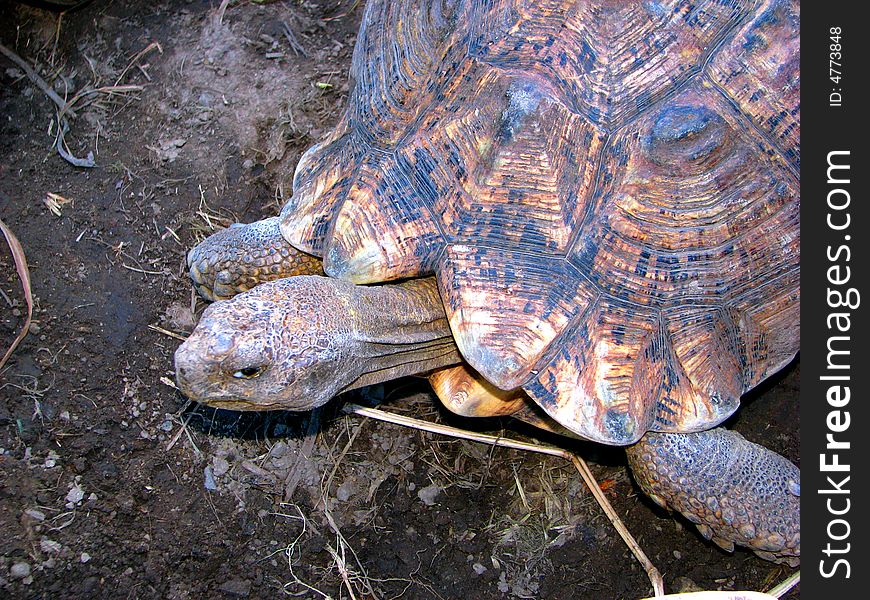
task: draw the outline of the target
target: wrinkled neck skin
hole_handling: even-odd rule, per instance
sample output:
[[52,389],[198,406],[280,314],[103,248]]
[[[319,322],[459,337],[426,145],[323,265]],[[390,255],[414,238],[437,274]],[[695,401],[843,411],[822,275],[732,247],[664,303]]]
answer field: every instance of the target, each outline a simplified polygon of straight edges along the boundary
[[452,336],[434,278],[426,278],[393,285],[371,286],[352,286],[352,292],[347,299],[348,313],[355,340],[355,355],[363,372],[340,391],[342,392],[410,375],[419,374],[461,362],[461,357]]

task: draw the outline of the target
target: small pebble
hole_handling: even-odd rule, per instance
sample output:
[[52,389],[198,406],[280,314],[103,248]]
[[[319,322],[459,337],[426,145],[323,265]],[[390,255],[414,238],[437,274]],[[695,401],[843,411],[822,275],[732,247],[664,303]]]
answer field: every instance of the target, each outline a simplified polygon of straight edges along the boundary
[[37,521],[44,521],[46,517],[44,513],[40,510],[31,508],[24,511],[24,514],[33,519]]
[[335,491],[335,497],[341,502],[346,502],[351,499],[356,491],[356,483],[352,477],[345,480]]
[[23,579],[29,576],[31,572],[31,568],[28,562],[19,561],[13,564],[10,570],[10,576],[14,579]]
[[229,471],[230,466],[228,461],[224,458],[216,455],[213,459],[213,473],[215,477],[221,477]]
[[207,465],[204,470],[204,485],[207,490],[214,491],[218,489],[216,483],[211,465]]
[[418,498],[427,506],[432,506],[436,504],[435,499],[442,490],[441,487],[433,484],[421,489],[417,492]]
[[77,483],[68,493],[66,497],[67,502],[71,504],[76,504],[82,501],[85,496],[85,492],[83,488]]
[[247,596],[251,593],[252,584],[250,580],[232,580],[222,584],[219,588],[221,591],[230,596],[242,598]]

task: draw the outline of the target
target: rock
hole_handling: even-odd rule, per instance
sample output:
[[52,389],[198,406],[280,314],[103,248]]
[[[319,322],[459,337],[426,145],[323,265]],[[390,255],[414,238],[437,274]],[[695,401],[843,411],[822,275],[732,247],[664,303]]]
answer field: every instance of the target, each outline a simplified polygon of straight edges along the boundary
[[352,477],[348,477],[339,487],[336,491],[336,497],[339,501],[344,502],[348,501],[357,491],[357,487],[356,483]]
[[686,593],[703,591],[703,588],[688,577],[677,577],[674,582],[674,588],[677,593]]
[[85,496],[85,492],[81,485],[76,483],[68,493],[66,499],[68,504],[68,508],[73,508],[69,505],[75,505],[79,503],[83,500]]
[[223,457],[219,456],[215,456],[212,461],[213,465],[213,473],[215,477],[221,477],[229,471],[230,466],[228,461]]
[[213,470],[211,465],[209,465],[204,468],[204,485],[207,490],[214,491],[218,489],[214,476]]
[[10,575],[12,579],[23,579],[30,576],[31,570],[29,563],[22,561],[14,563],[10,569]]
[[232,580],[222,584],[219,588],[220,591],[231,596],[241,598],[247,597],[250,593],[252,585],[250,580]]
[[45,553],[59,553],[62,547],[60,543],[56,541],[52,540],[48,538],[42,538],[40,541],[40,550]]
[[418,497],[426,506],[432,506],[436,504],[435,500],[437,496],[443,489],[439,486],[433,484],[421,489],[417,493]]
[[46,517],[44,512],[34,508],[29,508],[24,511],[25,515],[36,521],[44,521]]
[[511,589],[507,582],[507,578],[506,574],[503,570],[500,574],[497,586],[499,591],[502,593],[506,593]]

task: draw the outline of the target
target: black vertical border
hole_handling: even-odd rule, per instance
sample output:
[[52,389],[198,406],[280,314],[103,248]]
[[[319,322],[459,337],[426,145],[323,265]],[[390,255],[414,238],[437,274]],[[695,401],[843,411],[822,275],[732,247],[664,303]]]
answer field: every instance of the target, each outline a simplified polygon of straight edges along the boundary
[[[870,142],[866,132],[869,107],[866,81],[870,69],[870,31],[867,20],[858,14],[861,2],[803,2],[801,33],[802,156],[801,163],[801,425],[802,517],[801,598],[861,598],[867,594],[865,583],[870,577],[867,522],[870,451],[870,424],[867,413],[870,372],[866,313],[870,306],[870,291],[867,287],[870,228],[866,182],[870,175],[866,147]],[[845,295],[852,288],[861,296],[855,307],[835,307],[837,290]],[[834,356],[836,362],[849,367],[834,370],[828,367],[830,337],[841,336],[830,347],[850,352]],[[849,465],[849,471],[823,471],[822,454],[830,465],[836,453],[840,464]],[[849,449],[827,449],[828,433],[838,442],[849,442]],[[846,180],[835,183],[828,180],[829,160],[851,168],[832,170],[832,179]],[[840,43],[840,67],[829,63],[836,43]],[[842,73],[840,81],[831,80],[831,65]],[[848,380],[825,380],[830,375],[848,376]],[[829,225],[843,226],[848,213],[849,226],[837,231]],[[831,392],[834,406],[827,399],[833,385],[844,386]],[[841,281],[849,274],[849,281],[833,284],[828,277]],[[837,31],[840,27],[840,42],[830,39]],[[834,210],[829,206],[829,193],[832,204],[845,207]],[[832,313],[848,313],[848,317],[831,317]],[[845,403],[845,387],[849,388],[849,401]]]

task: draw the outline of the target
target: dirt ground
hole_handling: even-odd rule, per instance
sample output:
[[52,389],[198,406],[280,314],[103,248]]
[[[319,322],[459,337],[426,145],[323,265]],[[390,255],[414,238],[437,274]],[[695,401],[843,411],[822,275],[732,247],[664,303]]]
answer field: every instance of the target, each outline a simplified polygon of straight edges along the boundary
[[[28,61],[62,98],[79,95],[64,139],[72,156],[95,161],[96,168],[74,167],[56,152],[56,107],[16,64],[0,55],[0,216],[21,240],[29,263],[35,306],[32,330],[0,374],[0,595],[11,598],[261,598],[287,595],[306,598],[640,598],[650,593],[649,582],[569,464],[557,459],[463,442],[341,414],[338,403],[311,414],[240,415],[192,406],[171,386],[175,337],[190,332],[204,304],[193,299],[184,267],[185,251],[218,226],[258,219],[279,210],[278,188],[304,150],[328,131],[346,101],[348,65],[362,9],[351,2],[231,2],[222,14],[216,0],[100,0],[64,17],[11,3],[0,3],[0,42]],[[662,573],[668,589],[766,589],[791,573],[741,550],[729,555],[701,539],[687,521],[675,520],[638,493],[619,450],[546,439],[573,448],[586,458],[618,512]],[[797,363],[748,398],[734,426],[748,436],[799,462]],[[355,401],[383,401],[391,411],[524,438],[536,433],[505,421],[461,421],[444,414],[422,381],[412,379],[365,391]],[[0,254],[0,353],[12,342],[26,315],[26,303],[6,246]]]

